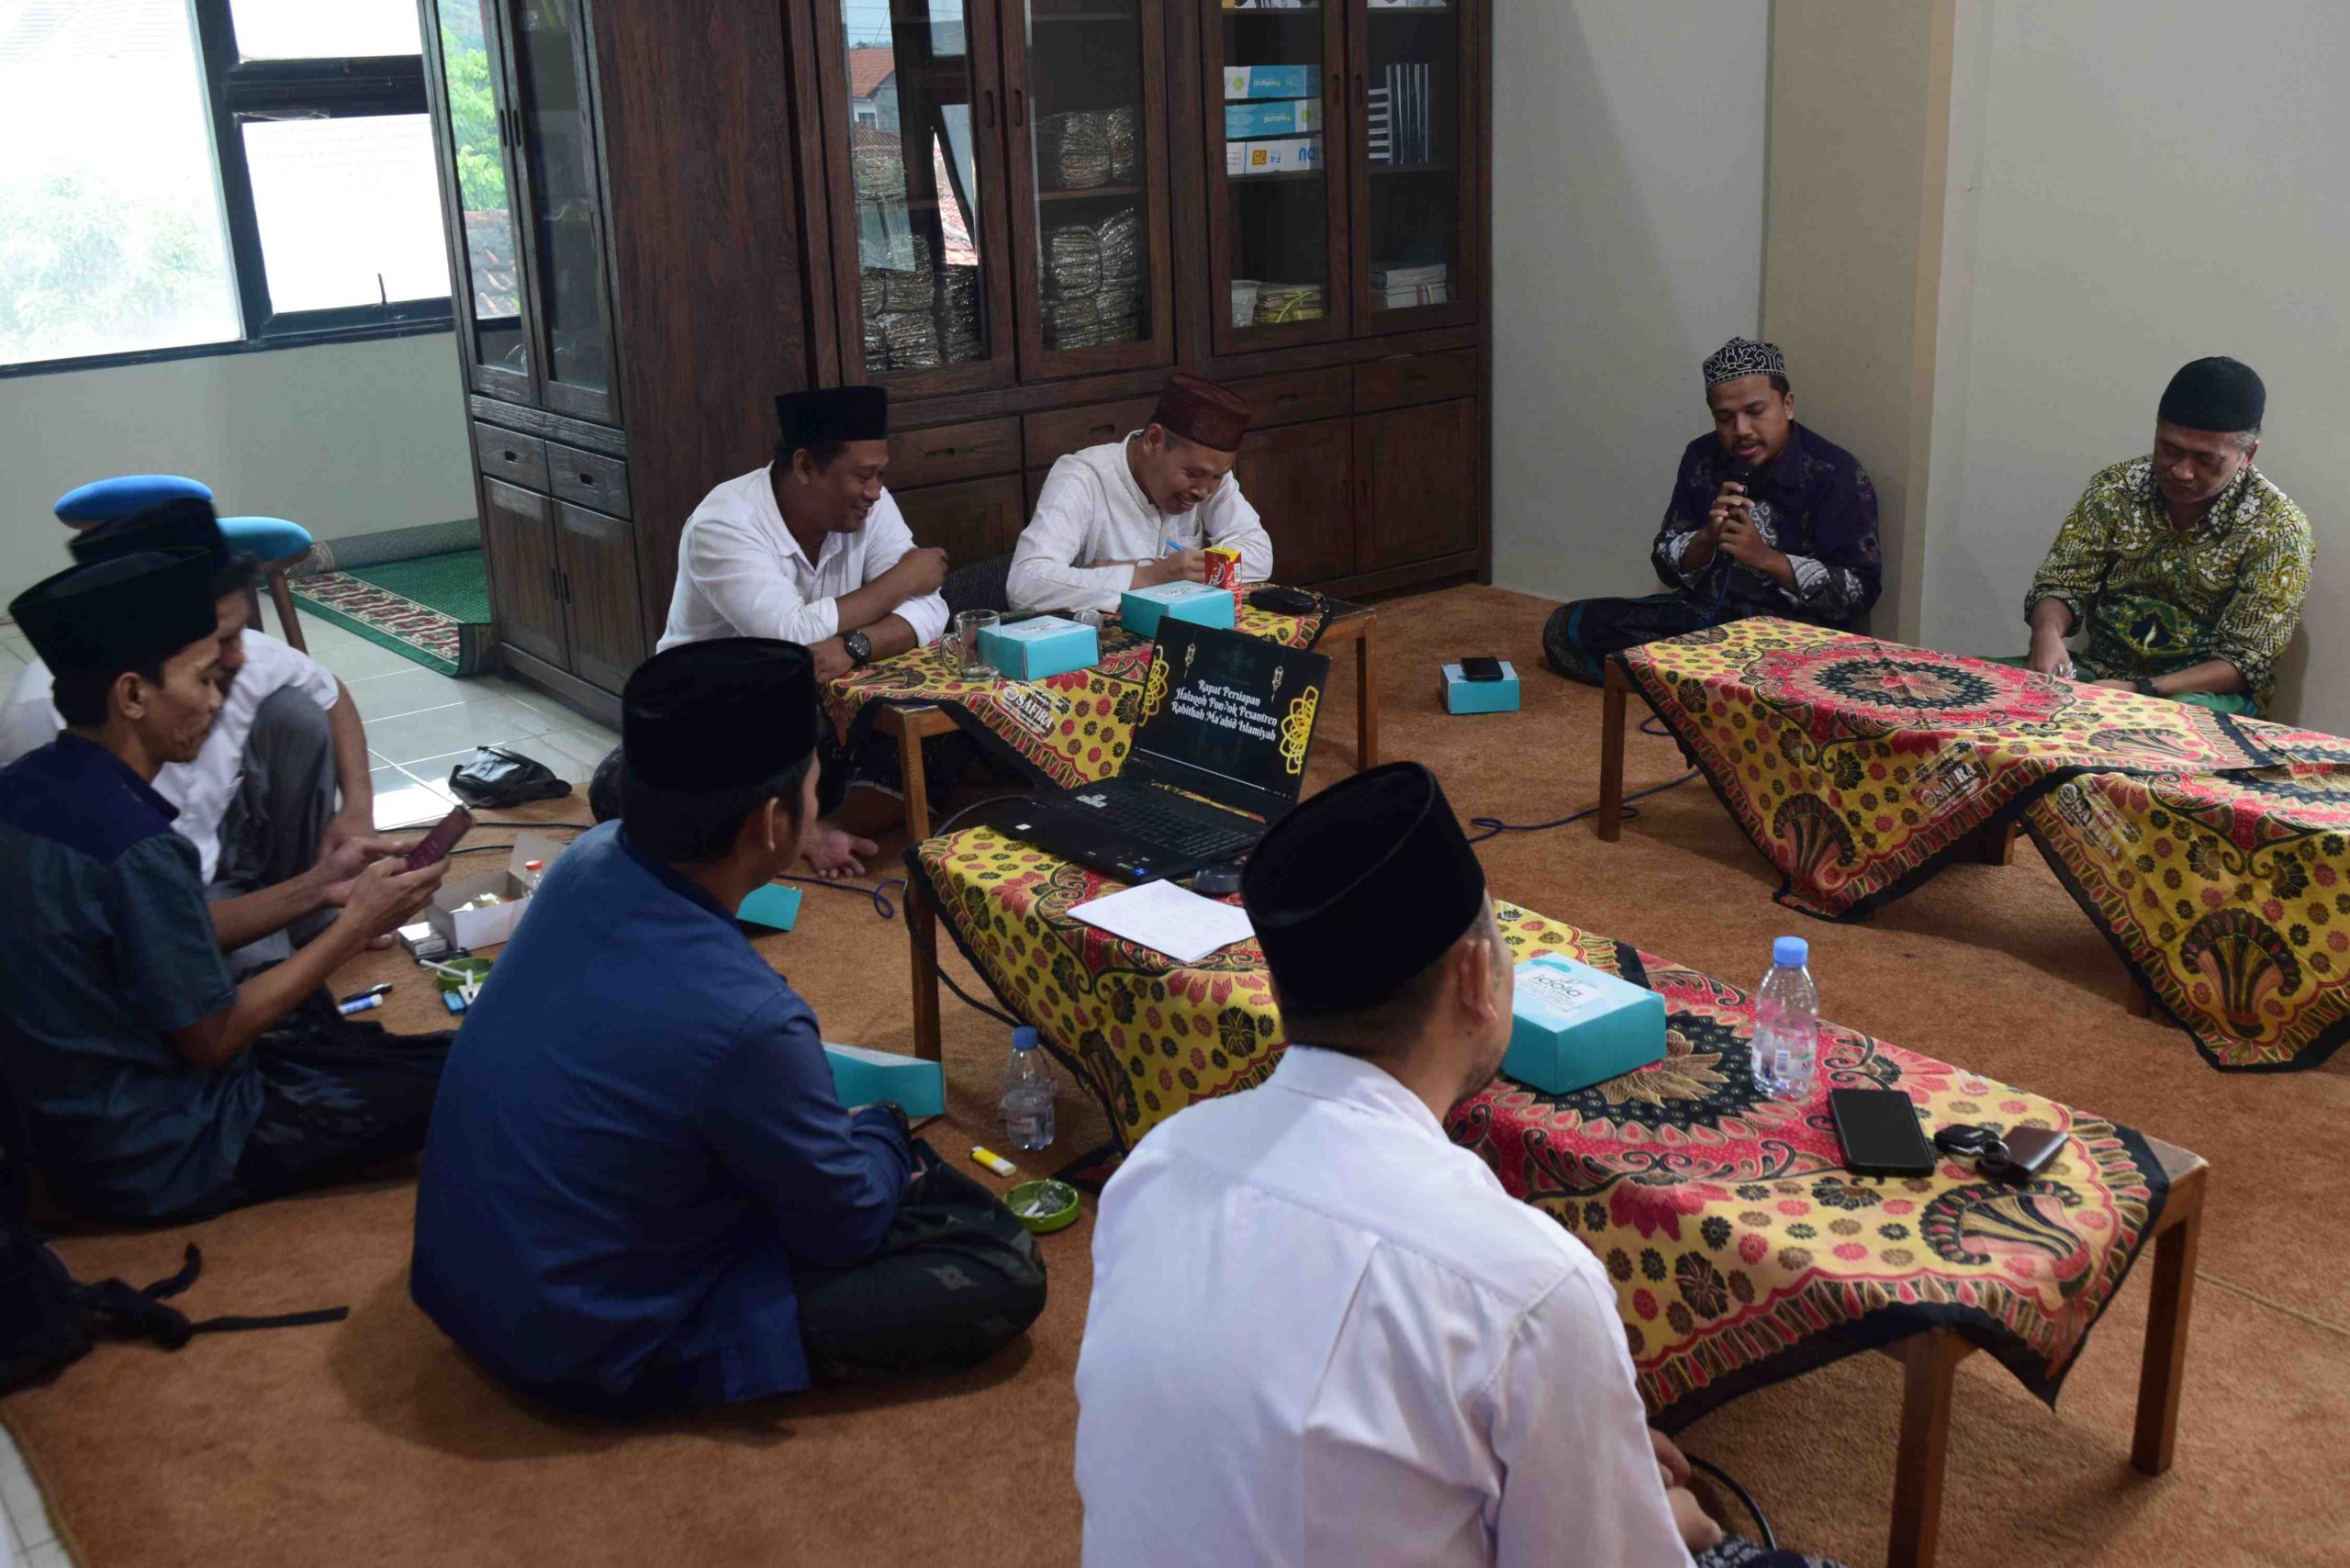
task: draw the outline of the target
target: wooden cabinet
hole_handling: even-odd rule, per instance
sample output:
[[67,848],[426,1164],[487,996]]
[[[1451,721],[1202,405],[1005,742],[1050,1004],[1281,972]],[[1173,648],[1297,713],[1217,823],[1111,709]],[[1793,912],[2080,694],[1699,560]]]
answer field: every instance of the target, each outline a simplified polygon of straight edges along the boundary
[[496,480],[483,481],[483,544],[493,599],[494,632],[499,642],[559,666],[565,659],[565,641],[551,513],[554,503],[546,497]]
[[891,492],[917,544],[946,550],[951,568],[1012,552],[1026,517],[1023,481],[1017,474],[986,479]]
[[1472,552],[1479,548],[1482,515],[1482,431],[1475,401],[1456,400],[1356,417],[1354,424],[1354,467],[1360,540],[1360,567],[1366,574]]
[[1231,8],[1212,0],[420,0],[456,319],[496,620],[509,672],[610,720],[621,681],[664,628],[684,522],[709,490],[768,461],[778,392],[870,381],[891,392],[891,489],[917,535],[963,563],[1010,551],[1055,460],[1144,425],[1169,368],[1182,367],[1240,391],[1255,418],[1237,471],[1277,542],[1276,577],[1347,594],[1382,591],[1485,570],[1489,0]]
[[1354,442],[1352,421],[1343,418],[1250,431],[1233,470],[1241,488],[1264,521],[1273,542],[1277,577],[1283,582],[1315,583],[1351,577],[1359,569],[1352,476]]

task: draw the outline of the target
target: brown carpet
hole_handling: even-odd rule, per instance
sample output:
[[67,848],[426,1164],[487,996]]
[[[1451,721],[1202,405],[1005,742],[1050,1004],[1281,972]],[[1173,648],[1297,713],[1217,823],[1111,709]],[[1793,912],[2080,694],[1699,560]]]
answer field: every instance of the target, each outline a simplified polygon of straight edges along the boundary
[[[328,1562],[1074,1563],[1079,1553],[1070,1380],[1088,1295],[1090,1220],[1046,1240],[1052,1299],[1024,1350],[957,1383],[881,1395],[807,1397],[634,1429],[556,1419],[516,1403],[463,1361],[408,1301],[404,1283],[413,1191],[399,1180],[228,1216],[185,1233],[205,1248],[207,1271],[185,1303],[197,1315],[352,1304],[347,1325],[198,1340],[179,1353],[107,1345],[54,1383],[0,1404],[77,1559],[106,1568]],[[2350,1251],[2336,1170],[2350,1108],[2350,1052],[2315,1073],[2221,1076],[2173,1029],[2126,1015],[2119,965],[2027,844],[2011,868],[1960,867],[1861,926],[1830,926],[1774,906],[1771,875],[1700,783],[1651,801],[1613,847],[1578,827],[1495,840],[1483,850],[1494,888],[1532,907],[1751,985],[1777,932],[1807,935],[1830,1017],[2128,1122],[2207,1156],[2213,1167],[2176,1471],[2152,1481],[2127,1467],[2146,1274],[2130,1281],[2052,1413],[1986,1357],[1960,1371],[1942,1558],[1947,1564],[2340,1563],[2350,1550]],[[1463,813],[1541,821],[1595,799],[1598,693],[1551,678],[1539,663],[1543,600],[1465,587],[1382,609],[1384,748],[1435,766]],[[1882,1561],[1900,1386],[1895,1363],[1863,1355],[1738,1401],[1683,1439],[1746,1481],[1789,1541],[1860,1564]],[[760,944],[814,1003],[831,1038],[910,1049],[904,937],[857,899],[811,891],[798,930]],[[944,1029],[952,1114],[927,1136],[957,1157],[986,1132],[1006,1043],[999,1026],[946,997]],[[1520,715],[1448,718],[1435,700],[1438,661],[1481,652],[1515,660],[1527,693]],[[62,1249],[79,1274],[155,1278],[174,1266],[182,1233],[77,1237]],[[403,958],[373,955],[346,978],[398,980],[384,1022],[430,1028],[439,1010]],[[1351,761],[1351,677],[1340,677],[1317,744],[1316,783]],[[1636,736],[1627,767],[1632,789],[1680,771],[1671,742]],[[1092,1145],[1104,1126],[1068,1091],[1055,1161]],[[1234,1333],[1279,1333],[1279,1303],[1234,1304]]]

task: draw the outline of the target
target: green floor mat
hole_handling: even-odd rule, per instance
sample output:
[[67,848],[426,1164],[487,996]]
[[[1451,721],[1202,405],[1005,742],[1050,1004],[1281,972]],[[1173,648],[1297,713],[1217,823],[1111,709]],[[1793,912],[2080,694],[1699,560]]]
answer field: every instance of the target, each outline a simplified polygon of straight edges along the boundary
[[491,614],[482,551],[475,549],[293,578],[291,589],[306,610],[441,673],[456,677],[479,673],[488,655]]

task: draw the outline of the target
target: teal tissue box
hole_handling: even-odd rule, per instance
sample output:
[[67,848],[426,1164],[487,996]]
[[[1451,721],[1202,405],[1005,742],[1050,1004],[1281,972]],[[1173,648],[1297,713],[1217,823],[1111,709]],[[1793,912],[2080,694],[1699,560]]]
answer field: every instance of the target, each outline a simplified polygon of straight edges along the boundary
[[978,639],[981,659],[1006,676],[1033,681],[1096,665],[1100,658],[1097,631],[1060,616],[1044,615],[984,629]]
[[1545,1092],[1561,1093],[1583,1089],[1662,1059],[1666,1054],[1664,1002],[1661,995],[1560,956],[1545,954],[1520,964],[1516,970],[1513,1033],[1502,1068],[1503,1074]]
[[1145,638],[1155,638],[1161,618],[1215,628],[1231,629],[1236,625],[1236,609],[1233,589],[1198,583],[1177,582],[1125,591],[1121,599],[1120,621],[1126,629]]
[[852,1107],[885,1100],[896,1103],[911,1120],[943,1114],[945,1109],[942,1064],[905,1055],[826,1042],[823,1047],[831,1066],[839,1100],[844,1106]]
[[1515,711],[1520,708],[1520,685],[1513,666],[1503,660],[1501,679],[1493,681],[1471,681],[1464,677],[1459,664],[1442,665],[1443,698],[1447,711],[1454,714]]
[[802,898],[801,890],[770,882],[755,890],[744,899],[735,913],[738,920],[782,931],[792,930]]

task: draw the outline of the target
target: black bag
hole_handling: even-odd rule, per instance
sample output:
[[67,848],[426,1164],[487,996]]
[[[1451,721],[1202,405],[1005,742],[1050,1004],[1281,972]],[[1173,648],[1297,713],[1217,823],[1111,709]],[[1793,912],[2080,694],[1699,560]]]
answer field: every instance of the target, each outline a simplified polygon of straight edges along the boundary
[[451,772],[449,782],[452,790],[468,808],[509,807],[532,801],[569,796],[573,788],[540,762],[502,747],[484,746]]
[[348,1306],[261,1317],[223,1316],[195,1322],[164,1301],[186,1289],[201,1272],[199,1249],[186,1244],[180,1272],[140,1290],[116,1278],[86,1285],[73,1279],[62,1260],[28,1222],[29,1165],[21,1117],[14,1095],[0,1079],[0,1393],[43,1381],[88,1352],[97,1336],[146,1338],[167,1349],[178,1350],[195,1334],[318,1324],[347,1318]]

